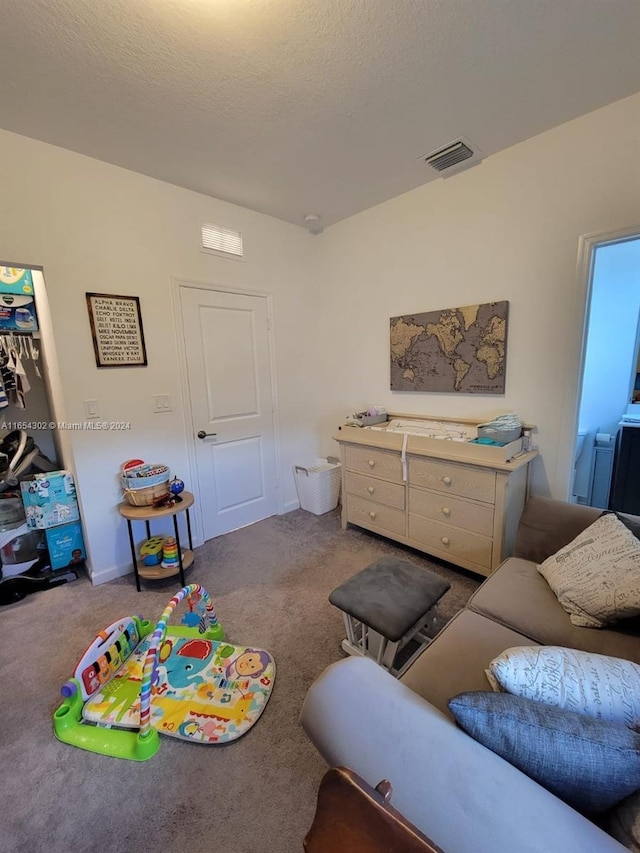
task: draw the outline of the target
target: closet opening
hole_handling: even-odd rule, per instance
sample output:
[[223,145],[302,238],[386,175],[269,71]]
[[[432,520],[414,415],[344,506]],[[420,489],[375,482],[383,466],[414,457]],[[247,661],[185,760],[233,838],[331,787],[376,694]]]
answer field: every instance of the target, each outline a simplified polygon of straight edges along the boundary
[[[26,595],[77,578],[80,565],[84,566],[85,553],[72,474],[64,473],[70,466],[71,456],[63,435],[56,425],[62,420],[56,400],[61,400],[59,375],[43,269],[29,264],[0,261],[0,606],[18,601]],[[76,566],[66,565],[66,555],[59,549],[74,536],[76,545],[81,542],[82,560],[75,554]],[[56,518],[48,511],[55,505]]]

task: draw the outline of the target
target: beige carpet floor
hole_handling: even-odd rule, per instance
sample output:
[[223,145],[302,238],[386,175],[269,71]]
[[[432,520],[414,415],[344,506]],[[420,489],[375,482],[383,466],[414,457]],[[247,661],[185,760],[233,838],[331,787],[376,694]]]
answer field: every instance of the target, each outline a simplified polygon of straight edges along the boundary
[[337,511],[318,517],[299,510],[214,539],[196,551],[196,562],[186,577],[208,589],[229,641],[268,648],[277,660],[277,676],[273,696],[257,725],[240,741],[221,747],[201,746],[163,737],[160,751],[148,762],[136,763],[95,755],[58,742],[53,736],[51,716],[60,701],[59,689],[98,630],[120,617],[136,612],[155,622],[178,586],[174,580],[144,583],[138,594],[131,576],[94,588],[86,578],[40,593],[0,609],[0,850],[4,853],[112,853],[160,851],[167,853],[299,853],[314,813],[317,787],[326,768],[297,722],[307,688],[328,664],[343,656],[340,645],[343,634],[342,616],[326,601],[330,590],[381,555],[396,554],[436,571],[453,583],[438,610],[443,619],[455,615],[478,585],[478,577],[433,562],[418,553],[353,528],[342,532]]

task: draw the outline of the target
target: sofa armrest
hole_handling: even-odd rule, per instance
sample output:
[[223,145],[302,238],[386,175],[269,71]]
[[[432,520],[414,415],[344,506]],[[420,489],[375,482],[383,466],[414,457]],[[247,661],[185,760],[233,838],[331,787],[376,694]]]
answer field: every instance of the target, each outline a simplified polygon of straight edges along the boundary
[[331,665],[310,688],[300,714],[303,727],[328,764],[348,766],[374,787],[383,778],[393,784],[393,806],[447,853],[491,853],[516,850],[520,853],[579,853],[596,849],[601,853],[620,853],[626,849],[596,826],[497,755],[473,740],[440,712],[369,659],[350,658]]

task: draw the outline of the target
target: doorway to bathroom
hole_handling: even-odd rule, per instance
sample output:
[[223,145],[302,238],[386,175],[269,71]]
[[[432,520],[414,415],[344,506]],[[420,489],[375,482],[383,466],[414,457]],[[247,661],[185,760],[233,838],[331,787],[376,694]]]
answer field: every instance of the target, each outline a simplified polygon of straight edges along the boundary
[[578,417],[570,500],[577,503],[609,509],[612,494],[615,490],[616,455],[624,428],[640,429],[640,228],[635,228],[614,237],[610,235],[585,239],[584,244],[583,270],[587,280],[587,295]]

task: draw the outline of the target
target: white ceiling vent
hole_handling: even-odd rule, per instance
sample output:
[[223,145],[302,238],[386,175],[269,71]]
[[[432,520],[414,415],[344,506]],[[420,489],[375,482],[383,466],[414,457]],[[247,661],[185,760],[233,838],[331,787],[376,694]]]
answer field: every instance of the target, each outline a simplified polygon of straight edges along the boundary
[[479,150],[473,147],[469,141],[461,137],[460,138],[437,150],[421,157],[422,161],[445,177],[457,173],[478,163],[482,159]]
[[243,238],[241,232],[219,226],[214,224],[206,223],[202,224],[201,239],[201,246],[202,250],[235,258],[243,258]]

